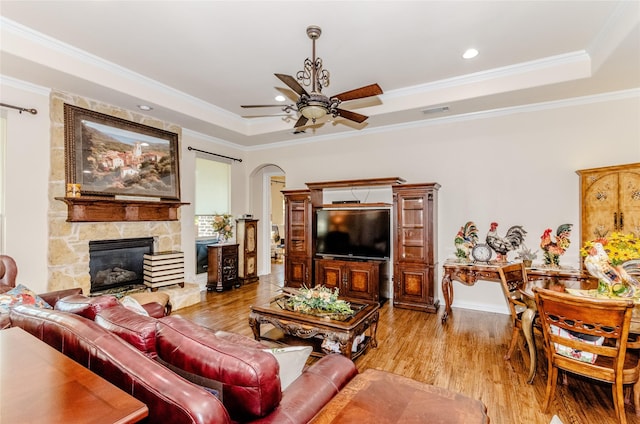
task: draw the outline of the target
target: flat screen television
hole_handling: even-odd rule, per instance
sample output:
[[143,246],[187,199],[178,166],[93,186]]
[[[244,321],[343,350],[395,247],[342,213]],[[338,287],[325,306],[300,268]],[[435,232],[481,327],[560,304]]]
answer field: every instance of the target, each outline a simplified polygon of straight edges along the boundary
[[316,255],[321,256],[327,256],[343,258],[366,259],[385,259],[390,257],[390,209],[321,209],[316,212]]

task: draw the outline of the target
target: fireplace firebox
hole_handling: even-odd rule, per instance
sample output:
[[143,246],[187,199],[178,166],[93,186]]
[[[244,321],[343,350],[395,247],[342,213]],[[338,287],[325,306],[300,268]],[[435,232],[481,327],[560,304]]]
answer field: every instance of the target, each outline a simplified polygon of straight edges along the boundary
[[89,292],[93,293],[122,288],[133,287],[144,284],[143,277],[143,254],[154,254],[155,237],[149,237],[145,238],[138,238],[89,241],[89,263],[91,288]]

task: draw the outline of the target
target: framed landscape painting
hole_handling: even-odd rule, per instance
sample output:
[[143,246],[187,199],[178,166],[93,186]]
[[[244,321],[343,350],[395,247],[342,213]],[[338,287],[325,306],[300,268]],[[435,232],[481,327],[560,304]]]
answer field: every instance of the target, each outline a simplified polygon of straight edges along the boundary
[[180,200],[179,185],[178,134],[104,114],[65,104],[64,109],[65,135],[66,184],[80,184],[81,195],[120,196],[140,196],[163,199]]

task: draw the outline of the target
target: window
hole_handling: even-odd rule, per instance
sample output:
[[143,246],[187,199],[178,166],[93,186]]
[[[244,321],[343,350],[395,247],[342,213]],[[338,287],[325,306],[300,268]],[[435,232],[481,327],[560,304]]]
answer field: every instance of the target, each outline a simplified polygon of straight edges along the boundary
[[6,136],[6,125],[7,123],[4,111],[0,115],[0,253],[4,253],[5,241],[5,176]]
[[195,212],[196,226],[198,230],[197,236],[202,237],[214,235],[211,223],[214,214],[230,213],[230,174],[231,168],[230,163],[196,157],[195,186]]

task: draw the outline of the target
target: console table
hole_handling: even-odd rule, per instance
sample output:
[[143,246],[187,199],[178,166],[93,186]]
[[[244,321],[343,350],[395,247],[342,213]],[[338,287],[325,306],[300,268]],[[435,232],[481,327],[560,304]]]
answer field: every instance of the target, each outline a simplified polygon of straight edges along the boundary
[[[446,305],[444,313],[441,319],[444,324],[447,320],[449,315],[452,311],[451,307],[454,295],[453,288],[453,281],[457,281],[468,286],[473,286],[479,280],[498,282],[500,281],[498,269],[506,264],[494,262],[487,264],[453,261],[451,260],[444,263],[443,267],[442,290]],[[547,280],[552,279],[557,281],[579,283],[583,289],[593,277],[579,269],[569,268],[557,268],[535,267],[527,268],[527,276],[529,280]]]

